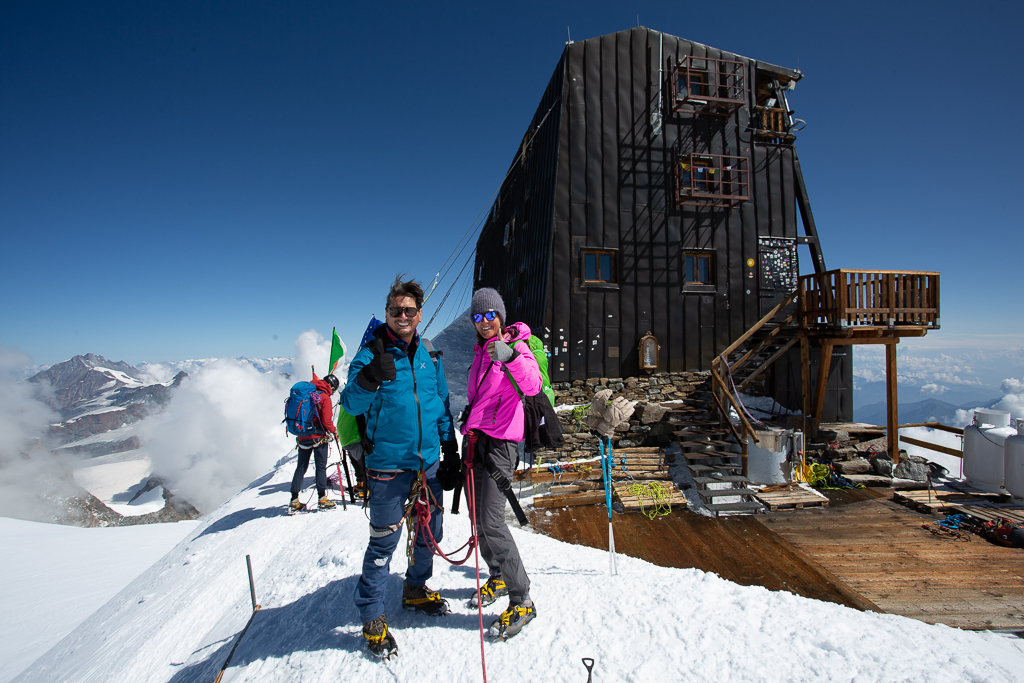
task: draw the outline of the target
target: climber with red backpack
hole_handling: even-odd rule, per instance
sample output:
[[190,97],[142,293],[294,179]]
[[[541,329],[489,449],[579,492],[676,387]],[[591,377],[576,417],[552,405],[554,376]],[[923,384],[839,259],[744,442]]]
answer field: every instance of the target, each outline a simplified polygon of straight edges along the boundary
[[318,508],[322,510],[333,509],[337,505],[326,496],[327,482],[326,469],[330,437],[338,437],[332,416],[331,394],[339,388],[339,380],[331,373],[320,379],[314,373],[312,382],[297,382],[291,389],[289,397],[285,403],[285,421],[288,432],[296,436],[298,451],[297,465],[291,486],[290,513],[301,511],[306,506],[298,499],[311,456],[315,462],[315,479],[318,497]]

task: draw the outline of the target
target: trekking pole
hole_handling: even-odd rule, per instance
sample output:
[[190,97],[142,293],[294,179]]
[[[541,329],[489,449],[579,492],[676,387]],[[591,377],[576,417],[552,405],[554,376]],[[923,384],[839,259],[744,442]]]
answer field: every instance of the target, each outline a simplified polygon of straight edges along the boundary
[[[344,448],[340,446],[340,443],[336,434],[334,437],[340,452],[340,462],[344,463],[345,478],[349,489],[349,495],[354,506],[355,504],[355,491],[352,484],[348,466],[346,452]],[[339,485],[340,483],[340,470],[339,472]],[[343,500],[344,503],[344,496],[342,496]],[[343,508],[347,510],[347,507]]]
[[605,450],[604,439],[599,439],[599,444],[601,451],[602,468],[605,480],[606,498],[606,505],[608,510],[609,522],[609,548],[610,572],[613,576],[617,574],[615,555],[614,537],[612,521],[612,516],[613,510],[611,496],[611,471],[612,467],[610,462],[611,454],[611,442],[609,437],[608,441],[607,450]]
[[[343,458],[343,451],[339,445],[339,451],[342,451],[339,455],[339,460],[336,464],[337,472],[338,484],[340,491],[340,496],[344,511],[347,511],[347,507],[345,499],[345,493],[341,478],[340,466],[341,462],[341,458]],[[335,442],[338,443],[337,437],[335,435]],[[328,441],[328,449],[329,447],[329,439]]]

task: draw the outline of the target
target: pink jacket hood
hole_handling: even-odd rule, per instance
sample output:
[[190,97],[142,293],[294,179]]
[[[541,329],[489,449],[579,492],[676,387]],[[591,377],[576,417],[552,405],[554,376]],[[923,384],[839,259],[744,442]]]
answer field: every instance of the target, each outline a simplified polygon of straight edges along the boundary
[[541,391],[542,379],[537,362],[527,343],[531,333],[529,327],[523,323],[513,323],[505,328],[500,337],[519,354],[507,363],[491,361],[486,349],[488,345],[498,340],[498,336],[488,340],[484,345],[476,345],[473,362],[470,368],[467,390],[467,404],[471,406],[471,413],[461,431],[465,435],[470,429],[479,429],[493,438],[520,442],[524,435],[524,416],[522,402],[504,370],[512,376],[524,395],[534,395]]

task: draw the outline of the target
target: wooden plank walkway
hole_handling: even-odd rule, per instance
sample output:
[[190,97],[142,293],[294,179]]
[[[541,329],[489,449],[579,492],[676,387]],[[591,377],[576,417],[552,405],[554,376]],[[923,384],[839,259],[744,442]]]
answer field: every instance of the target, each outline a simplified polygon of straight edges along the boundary
[[828,493],[834,504],[827,509],[768,514],[764,524],[860,594],[886,612],[967,629],[1024,629],[1024,550],[1000,547],[973,536],[969,542],[932,534],[921,526],[944,517],[917,513],[892,501],[893,489],[862,489],[863,493],[851,492]]
[[[842,604],[858,609],[880,611],[878,607],[858,594],[787,541],[750,516],[711,518],[685,512],[673,512],[666,516],[651,520],[638,513],[615,514],[614,525],[617,552],[648,561],[659,566],[702,569],[743,585],[757,585],[773,590],[783,590],[807,597]],[[528,511],[533,529],[562,541],[607,550],[607,510],[602,506],[585,506],[572,508]]]

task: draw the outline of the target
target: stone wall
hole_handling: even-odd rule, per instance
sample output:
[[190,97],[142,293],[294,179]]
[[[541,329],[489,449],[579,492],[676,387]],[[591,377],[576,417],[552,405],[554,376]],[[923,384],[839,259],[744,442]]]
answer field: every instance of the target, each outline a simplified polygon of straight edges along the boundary
[[710,410],[710,372],[682,372],[678,373],[659,373],[644,377],[618,378],[593,378],[569,382],[553,383],[556,407],[571,405],[576,406],[575,410],[560,410],[559,415],[565,439],[565,447],[558,452],[549,449],[535,453],[546,461],[593,457],[599,454],[598,438],[587,430],[583,409],[588,408],[596,392],[606,388],[612,390],[613,397],[622,396],[637,403],[628,424],[620,425],[612,439],[613,447],[620,448],[643,446],[664,446],[675,440],[672,433],[677,427],[670,422],[672,415],[660,403],[687,399],[688,404]]

